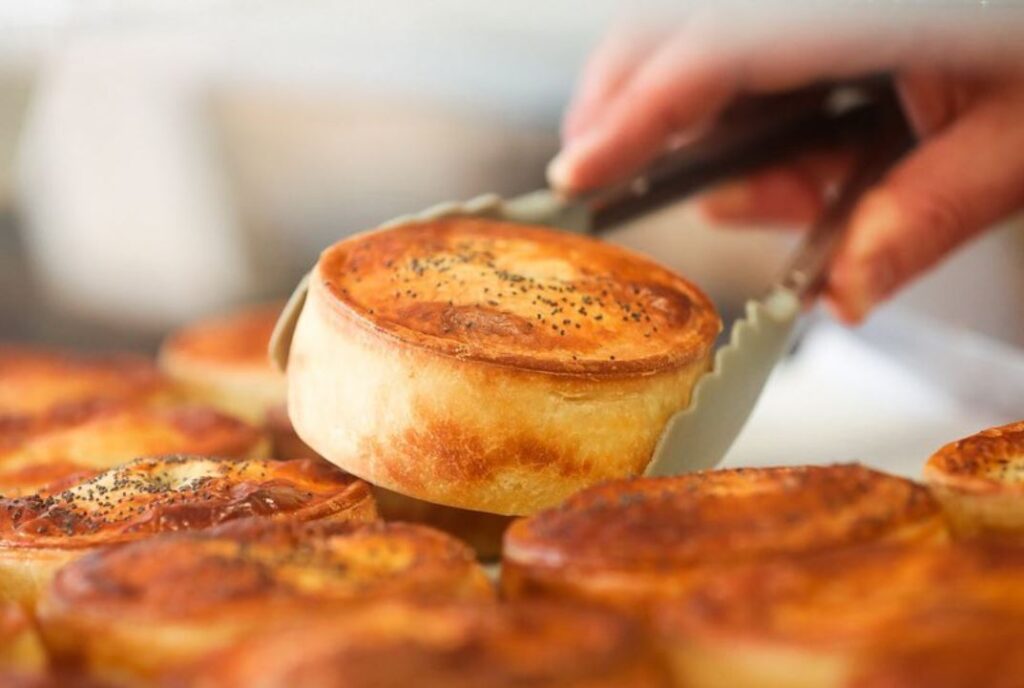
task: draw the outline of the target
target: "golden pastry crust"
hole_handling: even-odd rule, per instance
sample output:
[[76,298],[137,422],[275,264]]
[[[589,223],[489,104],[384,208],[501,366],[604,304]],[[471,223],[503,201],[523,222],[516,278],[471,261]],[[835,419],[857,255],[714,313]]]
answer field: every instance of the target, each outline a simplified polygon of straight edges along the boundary
[[298,320],[288,362],[289,413],[299,436],[326,458],[377,485],[424,500],[469,509],[507,514],[531,513],[601,480],[640,473],[646,466],[666,420],[687,403],[694,383],[707,368],[720,321],[710,301],[689,283],[650,260],[602,242],[541,228],[464,217],[409,224],[350,237],[325,251],[311,277],[306,304]]
[[1024,618],[998,610],[958,609],[952,608],[937,612],[931,609],[928,615],[913,622],[913,632],[890,633],[879,636],[871,643],[872,647],[858,661],[848,688],[960,688],[975,686],[990,688],[1020,688],[1024,675],[1024,655],[1019,651],[1024,634]]
[[338,305],[365,327],[385,331],[404,342],[466,360],[486,361],[529,370],[578,375],[650,374],[703,359],[720,328],[720,321],[706,296],[685,280],[646,258],[600,241],[543,228],[470,218],[450,218],[364,234],[335,244],[323,253],[316,272]]
[[288,630],[259,637],[212,655],[197,666],[193,673],[167,685],[230,688],[257,684],[269,688],[289,686],[367,688],[416,686],[420,688],[516,687],[557,688],[667,688],[671,683],[664,668],[645,640],[642,633],[627,620],[596,609],[547,604],[492,606],[457,604],[435,605],[406,601],[390,601],[356,610],[351,615],[308,622]]
[[285,400],[285,377],[271,365],[268,355],[270,337],[283,305],[280,301],[245,308],[229,314],[201,320],[170,335],[162,345],[159,357],[160,368],[187,391],[190,397],[209,403],[253,422],[260,422],[267,410]]
[[43,349],[0,344],[0,428],[23,417],[50,413],[58,415],[77,413],[84,406],[150,400],[168,395],[171,389],[153,364],[145,358],[129,354],[87,355]]
[[502,588],[509,597],[564,596],[583,598],[642,613],[667,599],[683,595],[692,586],[722,570],[754,560],[843,547],[881,540],[941,539],[944,531],[938,508],[925,487],[857,465],[844,465],[717,470],[672,477],[611,482],[579,493],[560,506],[515,522],[506,533],[503,557]]
[[10,497],[33,493],[43,489],[57,490],[65,484],[111,468],[137,457],[188,454],[242,458],[261,458],[268,455],[270,445],[262,431],[240,420],[206,407],[181,405],[125,404],[89,404],[75,408],[74,412],[47,413],[0,425],[0,494]]
[[925,479],[946,511],[955,534],[962,536],[978,536],[1024,540],[1024,421],[992,428],[944,446],[930,458],[925,467]]
[[[37,630],[28,614],[17,604],[8,602],[0,604],[0,675],[5,671],[17,671],[29,674],[42,672],[47,664],[47,657]],[[0,680],[0,685],[8,685]]]
[[977,615],[1006,614],[1024,620],[1024,550],[987,545],[929,545],[902,543],[867,546],[759,563],[707,580],[684,600],[664,609],[659,620],[680,684],[700,688],[729,685],[760,686],[843,686],[888,639],[921,637],[951,613]]
[[[445,506],[423,501],[382,488],[370,485],[381,517],[383,520],[425,524],[451,534],[470,545],[481,560],[490,561],[500,557],[502,536],[511,521],[511,517]],[[296,435],[284,407],[275,407],[268,412],[265,425],[271,439],[275,458],[311,457],[324,460]]]
[[57,490],[82,478],[140,456],[195,454],[255,458],[265,456],[270,448],[261,430],[208,408],[182,404],[170,384],[147,359],[123,354],[105,356],[68,354],[30,348],[0,347],[0,495],[17,496],[46,489]]
[[97,547],[136,540],[159,533],[207,528],[232,520],[255,517],[300,522],[323,520],[369,520],[377,516],[367,485],[322,462],[212,459],[201,457],[166,457],[136,460],[83,481],[56,494],[0,499],[0,591],[8,598],[31,605],[59,567]]
[[93,553],[60,570],[37,612],[48,643],[62,660],[89,666],[92,672],[103,677],[152,678],[163,671],[260,630],[265,631],[311,614],[339,612],[374,599],[405,597],[421,600],[493,600],[493,588],[467,546],[433,529],[407,524],[332,523],[267,525],[249,521],[201,534],[167,535]]

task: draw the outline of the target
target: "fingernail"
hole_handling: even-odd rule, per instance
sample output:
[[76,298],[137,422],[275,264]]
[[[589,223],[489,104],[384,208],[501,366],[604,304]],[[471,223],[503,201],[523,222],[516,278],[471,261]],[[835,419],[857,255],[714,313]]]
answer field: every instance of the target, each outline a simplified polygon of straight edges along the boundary
[[844,317],[848,322],[860,322],[877,306],[891,296],[897,284],[897,272],[889,260],[882,256],[877,256],[869,263],[838,273],[833,280]]
[[554,189],[576,191],[583,189],[595,182],[600,184],[601,180],[590,179],[585,177],[592,176],[593,170],[587,171],[594,159],[595,152],[600,150],[603,144],[601,132],[589,131],[565,144],[560,152],[550,161],[546,172],[549,185]]
[[830,279],[834,292],[842,302],[844,310],[849,318],[858,321],[862,319],[877,305],[891,296],[902,280],[896,255],[888,248],[886,238],[892,235],[900,220],[897,208],[884,196],[877,194],[867,199],[857,213],[848,231],[849,240]]
[[566,189],[570,188],[570,161],[567,154],[570,149],[566,148],[555,156],[549,163],[546,170],[546,175],[549,186],[555,189]]

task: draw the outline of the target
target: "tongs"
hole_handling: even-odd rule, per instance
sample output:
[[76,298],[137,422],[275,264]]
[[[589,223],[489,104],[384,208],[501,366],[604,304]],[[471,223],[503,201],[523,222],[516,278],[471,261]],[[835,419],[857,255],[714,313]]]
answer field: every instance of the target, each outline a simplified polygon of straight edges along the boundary
[[[745,425],[774,367],[784,355],[800,314],[813,303],[824,286],[830,262],[856,201],[913,144],[889,76],[877,76],[852,82],[819,84],[790,93],[746,99],[729,108],[701,141],[667,153],[636,177],[610,187],[571,197],[545,189],[507,200],[490,193],[463,203],[447,203],[385,223],[382,227],[455,215],[468,215],[549,226],[578,233],[599,234],[730,177],[753,171],[808,150],[841,146],[855,151],[854,169],[801,242],[775,285],[762,297],[748,300],[744,316],[733,323],[727,342],[716,351],[712,368],[698,381],[688,407],[669,418],[644,474],[659,477],[717,466]],[[295,323],[304,304],[307,278],[300,283],[279,320],[271,345],[271,356],[283,371]]]

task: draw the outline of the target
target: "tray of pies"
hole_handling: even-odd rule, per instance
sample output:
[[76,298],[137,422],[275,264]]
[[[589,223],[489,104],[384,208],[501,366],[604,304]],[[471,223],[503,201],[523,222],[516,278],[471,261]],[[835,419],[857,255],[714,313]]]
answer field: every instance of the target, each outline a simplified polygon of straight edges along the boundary
[[[880,470],[877,459],[708,469],[664,477],[643,476],[667,419],[686,407],[699,380],[710,369],[720,316],[698,287],[646,256],[588,238],[476,216],[416,220],[350,237],[326,250],[293,301],[258,305],[199,321],[168,335],[157,357],[0,345],[0,686],[431,688],[435,687],[612,688],[1024,686],[1024,421],[946,438],[913,460],[913,476]],[[279,370],[267,352],[277,329]]]

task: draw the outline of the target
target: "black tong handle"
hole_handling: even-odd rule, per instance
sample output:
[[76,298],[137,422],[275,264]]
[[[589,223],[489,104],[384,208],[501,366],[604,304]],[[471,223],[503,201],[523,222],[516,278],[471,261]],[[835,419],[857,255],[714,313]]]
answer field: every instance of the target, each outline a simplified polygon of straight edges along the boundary
[[730,177],[751,172],[805,151],[842,145],[868,145],[884,130],[892,130],[894,119],[903,120],[891,79],[887,76],[874,76],[856,81],[818,84],[788,93],[744,99],[727,109],[708,133],[695,142],[668,153],[655,161],[640,175],[620,184],[580,195],[574,199],[587,204],[592,216],[593,230],[597,232],[647,213]]

